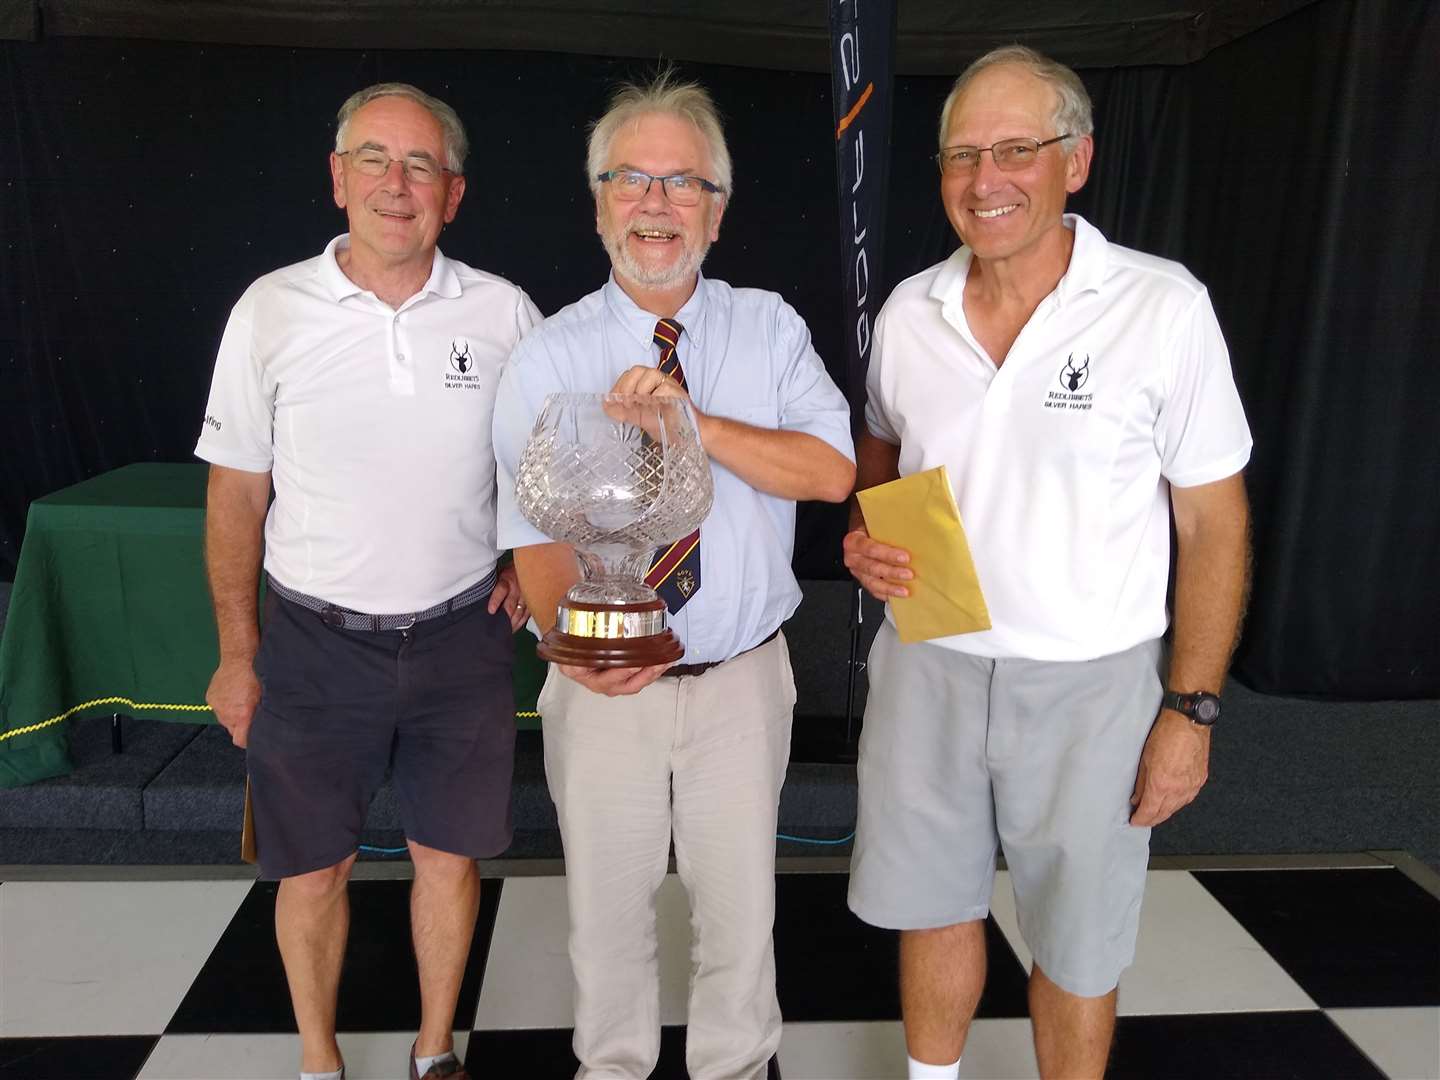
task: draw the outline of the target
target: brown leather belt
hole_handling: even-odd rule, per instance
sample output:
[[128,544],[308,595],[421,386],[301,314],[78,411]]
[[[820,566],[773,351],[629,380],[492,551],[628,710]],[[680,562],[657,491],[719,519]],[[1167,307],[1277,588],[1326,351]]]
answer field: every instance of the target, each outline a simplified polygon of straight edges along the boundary
[[[672,666],[662,673],[662,677],[677,677],[696,676],[704,673],[729,661],[712,661],[693,664],[681,664]],[[734,659],[767,644],[778,636],[778,628],[755,645],[743,651],[730,659]]]

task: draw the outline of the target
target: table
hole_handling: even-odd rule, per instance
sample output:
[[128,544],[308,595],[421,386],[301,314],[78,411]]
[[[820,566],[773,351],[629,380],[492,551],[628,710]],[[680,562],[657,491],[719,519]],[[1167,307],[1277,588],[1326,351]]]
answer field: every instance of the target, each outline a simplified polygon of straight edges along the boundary
[[[202,463],[138,463],[114,470],[32,502],[0,649],[0,788],[15,787],[71,771],[67,748],[69,722],[81,718],[122,714],[191,723],[214,723],[203,696],[219,652],[203,565],[202,544],[207,466]],[[523,629],[516,636],[515,698],[518,723],[529,728],[539,726],[534,703],[544,676],[544,664],[534,656],[534,637]]]

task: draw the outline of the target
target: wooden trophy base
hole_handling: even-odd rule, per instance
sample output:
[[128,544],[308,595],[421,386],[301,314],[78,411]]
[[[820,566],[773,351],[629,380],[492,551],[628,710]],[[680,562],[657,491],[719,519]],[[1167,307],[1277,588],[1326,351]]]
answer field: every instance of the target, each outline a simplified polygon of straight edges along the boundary
[[567,599],[560,604],[556,625],[545,634],[535,651],[541,659],[558,664],[588,668],[645,667],[673,663],[683,656],[685,648],[673,631],[664,625],[665,604],[661,599],[642,604],[604,605],[572,602]]

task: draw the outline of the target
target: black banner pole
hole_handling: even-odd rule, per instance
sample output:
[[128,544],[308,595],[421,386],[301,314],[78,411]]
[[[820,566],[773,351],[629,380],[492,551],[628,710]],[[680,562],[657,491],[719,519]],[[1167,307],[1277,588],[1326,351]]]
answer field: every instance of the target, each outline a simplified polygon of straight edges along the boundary
[[[872,331],[883,297],[882,281],[886,194],[888,183],[896,21],[895,0],[831,0],[829,10],[832,79],[842,257],[842,288],[846,346],[845,391],[850,405],[852,433],[861,431]],[[854,708],[858,674],[862,600],[857,589],[852,608],[846,708],[846,744],[854,744]]]

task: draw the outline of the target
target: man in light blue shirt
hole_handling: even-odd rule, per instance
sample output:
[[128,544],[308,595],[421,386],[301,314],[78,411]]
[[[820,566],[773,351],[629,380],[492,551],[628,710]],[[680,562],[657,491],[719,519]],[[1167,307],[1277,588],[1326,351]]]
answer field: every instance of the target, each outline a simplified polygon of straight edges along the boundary
[[592,130],[587,164],[600,235],[613,264],[609,282],[530,333],[514,351],[498,392],[494,428],[499,477],[499,539],[514,552],[521,588],[542,633],[554,623],[557,602],[580,575],[572,549],[539,533],[522,518],[514,499],[515,470],[534,420],[549,393],[607,391],[689,397],[711,463],[716,499],[694,545],[681,544],[661,591],[686,652],[678,666],[599,670],[553,665],[541,694],[547,774],[564,841],[576,991],[577,1077],[648,1077],[658,1057],[660,1028],[654,897],[664,877],[672,834],[679,872],[689,893],[696,935],[686,1054],[692,1078],[763,1078],[781,1038],[772,946],[776,815],[788,757],[794,683],[780,625],[799,604],[800,592],[791,568],[796,499],[845,500],[855,480],[848,407],[812,347],[804,322],[778,295],[702,278],[698,269],[717,232],[731,186],[730,160],[714,105],[700,86],[677,84],[667,72],[648,85],[624,88]]

